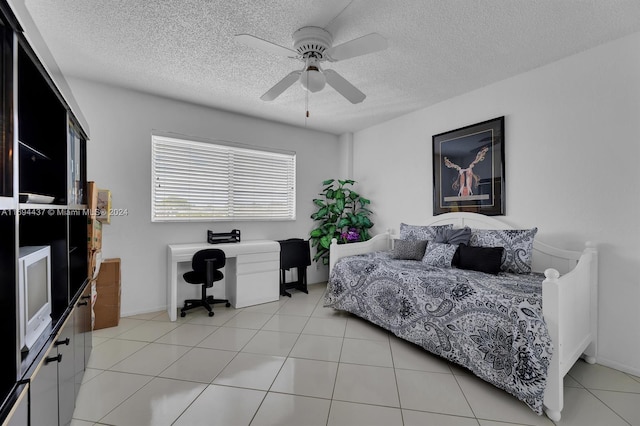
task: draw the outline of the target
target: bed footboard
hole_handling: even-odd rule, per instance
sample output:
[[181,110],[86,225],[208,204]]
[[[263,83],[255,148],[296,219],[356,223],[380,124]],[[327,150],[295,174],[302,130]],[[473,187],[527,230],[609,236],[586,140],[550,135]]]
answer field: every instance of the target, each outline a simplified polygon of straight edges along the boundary
[[555,421],[560,421],[563,404],[563,377],[582,355],[588,363],[595,363],[597,355],[597,250],[595,244],[588,242],[575,268],[562,277],[556,269],[550,268],[545,271],[545,279],[543,283],[543,313],[550,336],[554,344],[553,355],[549,366],[544,399],[544,410],[548,417]]
[[336,238],[332,239],[330,247],[329,270],[330,274],[333,268],[333,267],[338,260],[343,257],[367,253],[376,251],[387,250],[391,249],[391,240],[390,233],[386,232],[375,236],[369,240],[362,242],[343,244],[338,244]]

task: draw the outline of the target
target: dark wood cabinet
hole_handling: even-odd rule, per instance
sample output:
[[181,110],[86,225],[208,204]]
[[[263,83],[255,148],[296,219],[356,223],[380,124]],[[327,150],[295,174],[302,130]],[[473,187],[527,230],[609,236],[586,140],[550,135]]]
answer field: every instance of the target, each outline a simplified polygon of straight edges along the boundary
[[[39,58],[48,56],[34,51],[24,31],[6,0],[0,0],[0,330],[3,340],[0,362],[0,424],[33,425],[70,425],[76,398],[92,345],[91,330],[91,290],[87,274],[86,144],[88,137],[56,84]],[[19,342],[21,306],[19,295],[19,252],[23,246],[48,246],[50,250],[51,324],[24,353]]]

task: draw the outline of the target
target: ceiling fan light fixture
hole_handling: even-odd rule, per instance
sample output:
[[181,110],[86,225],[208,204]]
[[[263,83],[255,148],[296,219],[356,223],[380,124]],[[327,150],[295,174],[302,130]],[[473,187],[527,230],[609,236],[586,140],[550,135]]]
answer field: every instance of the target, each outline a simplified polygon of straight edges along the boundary
[[301,73],[299,80],[303,88],[308,91],[313,93],[317,92],[321,90],[325,87],[326,83],[326,78],[322,72],[315,66],[309,66],[306,70]]
[[235,39],[249,46],[305,62],[305,67],[301,70],[292,71],[288,74],[259,98],[265,101],[272,101],[298,81],[308,94],[321,91],[327,84],[353,104],[361,103],[367,96],[359,90],[334,70],[328,69],[324,70],[320,68],[320,63],[327,61],[334,62],[376,52],[387,48],[387,40],[376,32],[333,46],[333,37],[326,29],[310,26],[301,28],[293,33],[293,50],[248,34],[238,34]]

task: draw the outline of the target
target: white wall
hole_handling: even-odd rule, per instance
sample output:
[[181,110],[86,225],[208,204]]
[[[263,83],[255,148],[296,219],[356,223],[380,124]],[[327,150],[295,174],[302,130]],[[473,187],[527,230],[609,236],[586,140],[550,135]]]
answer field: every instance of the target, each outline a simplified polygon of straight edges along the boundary
[[352,132],[342,133],[339,137],[340,155],[340,167],[341,177],[345,179],[353,179],[353,149],[354,135]]
[[354,135],[354,177],[372,200],[377,232],[390,228],[399,229],[399,222],[422,223],[432,215],[432,135],[496,117],[505,115],[506,153],[506,221],[519,227],[539,226],[539,240],[569,249],[580,249],[586,240],[599,243],[599,316],[599,362],[636,374],[640,374],[640,210],[640,176],[638,169],[640,152],[640,32],[532,71],[359,132]]
[[[266,239],[307,238],[314,222],[309,217],[314,210],[312,200],[321,189],[321,182],[329,177],[338,175],[340,166],[336,160],[339,154],[338,136],[275,123],[76,79],[69,79],[73,92],[90,125],[91,139],[88,144],[88,179],[96,182],[99,187],[111,189],[113,208],[128,209],[128,216],[112,217],[111,224],[103,226],[103,253],[105,258],[118,257],[122,258],[122,301],[121,312],[123,316],[166,308],[166,246],[172,244],[205,241],[207,228],[223,233],[235,228],[242,230],[242,239]],[[203,138],[218,139],[293,151],[297,152],[297,221],[258,222],[151,223],[151,130],[166,131]],[[315,262],[308,269],[308,282],[313,283],[327,280],[327,267],[317,269]]]

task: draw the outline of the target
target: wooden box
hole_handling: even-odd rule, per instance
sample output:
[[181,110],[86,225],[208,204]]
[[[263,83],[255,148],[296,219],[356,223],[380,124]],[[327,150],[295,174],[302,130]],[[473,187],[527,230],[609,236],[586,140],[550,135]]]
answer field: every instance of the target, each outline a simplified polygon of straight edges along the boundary
[[119,322],[120,314],[121,288],[121,262],[120,258],[103,259],[96,282],[96,286],[97,298],[94,306],[95,320],[94,330],[117,326]]

